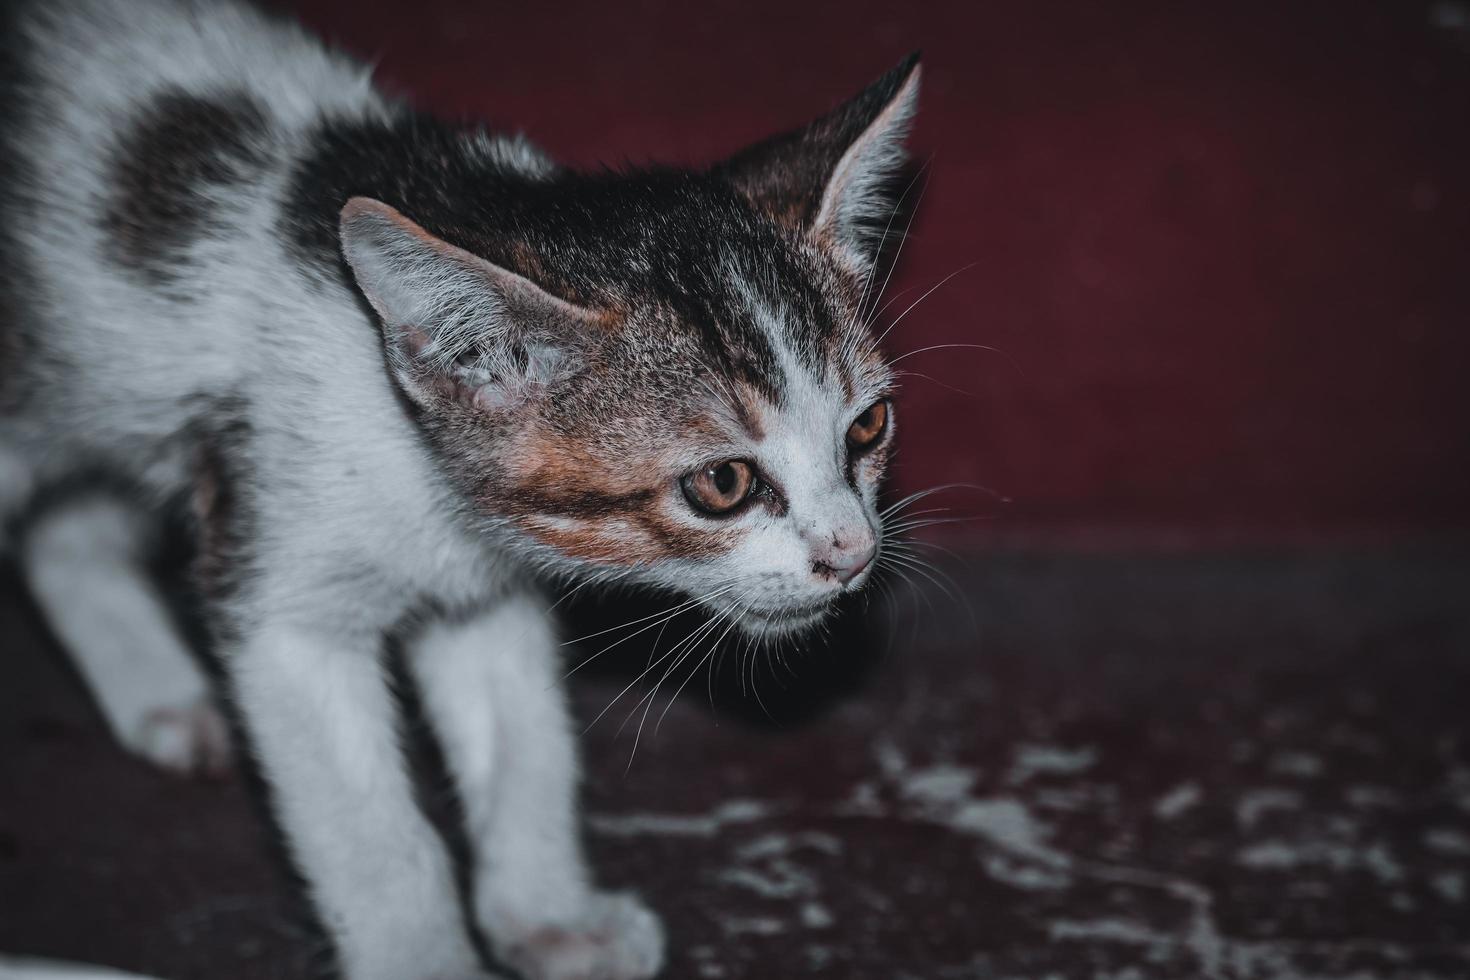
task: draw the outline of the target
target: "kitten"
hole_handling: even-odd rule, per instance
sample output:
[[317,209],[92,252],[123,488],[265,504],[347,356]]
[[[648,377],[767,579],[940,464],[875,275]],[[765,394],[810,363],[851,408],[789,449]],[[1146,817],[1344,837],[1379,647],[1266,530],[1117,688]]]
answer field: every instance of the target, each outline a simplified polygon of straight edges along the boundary
[[474,853],[473,912],[501,959],[530,978],[643,978],[659,971],[663,943],[658,920],[632,896],[595,891],[577,839],[576,752],[558,682],[557,638],[539,583],[620,580],[667,588],[745,633],[771,640],[812,626],[871,575],[881,528],[874,500],[893,440],[892,377],[867,326],[876,260],[919,78],[914,57],[812,125],[772,138],[707,169],[580,173],[561,168],[522,138],[445,125],[377,92],[364,68],[253,8],[187,0],[82,0],[22,5],[5,28],[0,320],[0,517],[27,520],[15,541],[23,574],[123,746],[164,766],[190,770],[219,764],[228,744],[202,678],[141,562],[163,508],[193,499],[214,641],[278,817],[349,978],[411,979],[488,977],[460,921],[448,857],[412,798],[381,658],[386,635],[403,638],[407,662],[463,798]]

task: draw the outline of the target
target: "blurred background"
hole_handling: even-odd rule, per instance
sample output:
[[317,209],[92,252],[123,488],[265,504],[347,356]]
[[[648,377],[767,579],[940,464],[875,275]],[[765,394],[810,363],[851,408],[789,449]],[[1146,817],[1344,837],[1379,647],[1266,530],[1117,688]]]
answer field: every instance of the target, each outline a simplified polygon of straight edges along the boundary
[[[670,978],[904,980],[1027,978],[1446,980],[1470,976],[1470,187],[1470,2],[799,3],[792,0],[533,4],[440,0],[302,0],[274,4],[377,67],[380,80],[437,112],[519,130],[569,164],[706,163],[830,108],[918,47],[926,73],[913,149],[923,196],[888,290],[889,349],[905,370],[894,494],[959,483],[936,504],[969,521],[924,528],[902,567],[824,641],[768,659],[728,650],[709,679],[680,672],[651,694],[635,683],[656,636],[633,637],[573,679],[573,704],[585,731],[588,840],[605,883],[642,890],[670,928]],[[108,963],[176,980],[317,977],[331,955],[292,891],[247,780],[200,784],[163,776],[116,750],[10,569],[0,596],[9,683],[0,688],[0,949]],[[637,601],[621,596],[575,610],[572,636],[631,620]],[[453,812],[430,745],[420,745],[430,810]],[[600,653],[617,632],[576,645],[572,659]]]

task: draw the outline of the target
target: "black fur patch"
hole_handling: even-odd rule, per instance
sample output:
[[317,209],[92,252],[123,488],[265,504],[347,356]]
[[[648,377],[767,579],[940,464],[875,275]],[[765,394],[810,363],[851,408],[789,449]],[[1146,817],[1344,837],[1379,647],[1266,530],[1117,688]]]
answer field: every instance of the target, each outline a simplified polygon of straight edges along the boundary
[[253,546],[257,525],[254,497],[258,491],[250,467],[252,432],[244,400],[233,396],[216,399],[197,423],[197,448],[191,492],[190,510],[197,541],[197,554],[193,571],[197,590],[205,602],[206,621],[215,645],[224,645],[236,636],[231,604],[244,590],[244,585],[254,573]]
[[339,213],[351,196],[369,196],[390,205],[438,237],[526,277],[563,299],[596,309],[657,311],[676,331],[699,342],[705,366],[746,383],[778,402],[785,381],[764,331],[752,321],[725,261],[757,276],[776,307],[790,310],[794,347],[822,369],[818,353],[837,328],[837,316],[817,286],[815,270],[774,221],[758,212],[721,175],[659,168],[531,176],[499,167],[477,147],[475,134],[417,113],[404,112],[393,121],[333,120],[318,127],[313,148],[295,169],[282,220],[282,240],[313,277],[351,284],[339,245]]
[[29,261],[14,233],[15,225],[31,219],[32,209],[28,203],[29,168],[21,144],[28,124],[25,89],[27,75],[19,28],[22,2],[0,2],[0,411],[14,411],[24,399],[21,362],[27,355],[28,344],[23,328],[28,319],[24,312],[23,285],[35,279],[26,272]]
[[174,283],[189,247],[203,235],[228,229],[228,222],[206,195],[209,186],[227,187],[244,184],[257,177],[267,161],[267,117],[259,104],[243,93],[205,99],[177,91],[159,95],[121,138],[111,161],[113,193],[102,219],[111,259],[156,287]]

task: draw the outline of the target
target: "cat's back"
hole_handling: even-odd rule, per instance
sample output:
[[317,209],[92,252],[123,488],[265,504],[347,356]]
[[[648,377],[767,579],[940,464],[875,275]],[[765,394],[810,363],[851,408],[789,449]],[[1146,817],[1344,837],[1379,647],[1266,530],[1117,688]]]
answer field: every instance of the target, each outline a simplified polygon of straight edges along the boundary
[[76,136],[101,136],[123,121],[111,114],[135,115],[160,94],[184,92],[204,97],[228,93],[247,94],[280,126],[308,125],[326,111],[359,112],[378,103],[366,68],[351,59],[332,52],[293,23],[238,0],[13,0],[5,4],[15,35],[4,56],[21,61],[20,77],[46,123],[74,127]]
[[274,204],[273,191],[321,119],[373,116],[388,111],[363,65],[330,51],[296,25],[238,0],[3,0],[12,39],[2,47],[4,139],[16,166],[3,177],[0,200],[20,213],[19,230],[44,257],[42,273],[121,277],[148,288],[180,283],[207,266],[217,239],[241,242],[251,231],[251,217],[264,218]]
[[[274,239],[282,191],[294,162],[322,119],[372,116],[388,111],[363,66],[324,47],[295,25],[233,0],[0,0],[5,37],[0,53],[0,252],[6,258],[0,294],[0,397],[74,427],[94,416],[111,425],[125,425],[131,405],[147,400],[153,418],[162,402],[182,403],[195,392],[231,387],[251,368],[263,298],[291,303],[289,267]],[[55,398],[25,398],[23,388],[42,388],[30,374],[72,371],[65,407]]]
[[[233,0],[0,0],[8,39],[0,49],[5,147],[17,164],[0,191],[6,201],[62,228],[67,250],[74,254],[89,240],[114,261],[148,260],[129,251],[146,248],[149,234],[164,248],[210,224],[200,213],[213,205],[231,206],[230,193],[268,182],[273,170],[284,165],[304,133],[324,116],[366,115],[384,111],[364,66],[328,50],[294,24]],[[107,240],[120,230],[123,241]]]

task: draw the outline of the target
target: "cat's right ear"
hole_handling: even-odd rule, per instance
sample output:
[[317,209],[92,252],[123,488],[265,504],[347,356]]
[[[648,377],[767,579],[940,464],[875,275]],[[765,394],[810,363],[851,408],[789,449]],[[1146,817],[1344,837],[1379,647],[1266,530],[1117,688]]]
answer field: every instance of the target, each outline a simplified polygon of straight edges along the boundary
[[896,205],[893,183],[905,160],[904,142],[917,105],[920,75],[919,54],[915,52],[856,96],[806,126],[756,143],[715,167],[715,172],[731,182],[755,207],[791,229],[806,234],[860,274],[867,272],[880,250]]
[[581,341],[599,322],[592,312],[551,295],[531,281],[434,236],[390,206],[371,198],[355,197],[341,211],[340,231],[343,253],[362,292],[382,321],[389,362],[401,387],[414,402],[424,405],[450,397],[487,410],[512,407],[579,369]]

